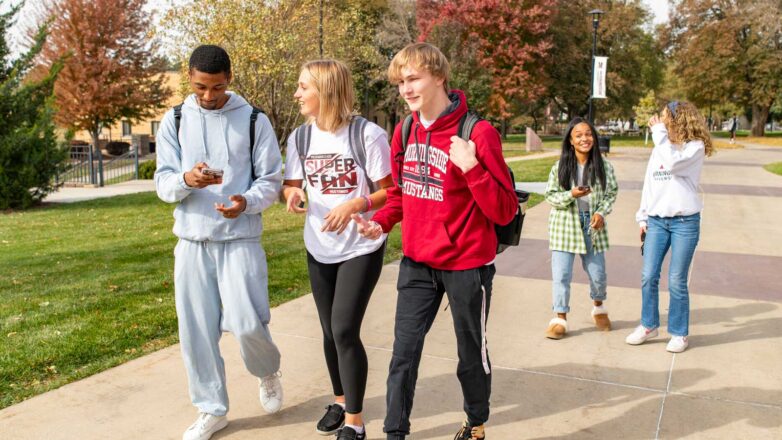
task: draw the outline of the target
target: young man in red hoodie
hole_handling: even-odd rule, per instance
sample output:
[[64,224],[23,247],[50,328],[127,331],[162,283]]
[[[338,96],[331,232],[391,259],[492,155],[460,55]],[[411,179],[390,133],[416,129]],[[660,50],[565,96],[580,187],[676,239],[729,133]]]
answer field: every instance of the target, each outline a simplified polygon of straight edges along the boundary
[[433,322],[444,293],[448,296],[457,340],[459,361],[457,371],[464,398],[464,407],[467,417],[455,439],[485,439],[483,424],[488,420],[491,374],[485,331],[490,301],[497,244],[494,225],[510,223],[519,206],[502,153],[501,141],[497,131],[486,120],[476,124],[468,142],[457,137],[459,122],[468,110],[464,92],[448,89],[449,67],[447,59],[436,47],[425,43],[409,44],[393,58],[388,70],[389,81],[398,84],[400,94],[412,111],[413,122],[408,139],[402,139],[402,124],[397,125],[392,141],[392,173],[396,185],[388,189],[386,205],[368,223],[356,218],[362,235],[375,238],[401,221],[404,258],[400,266],[393,352],[387,384],[387,414],[383,425],[388,440],[402,439],[410,433],[410,419],[417,373],[425,337]]

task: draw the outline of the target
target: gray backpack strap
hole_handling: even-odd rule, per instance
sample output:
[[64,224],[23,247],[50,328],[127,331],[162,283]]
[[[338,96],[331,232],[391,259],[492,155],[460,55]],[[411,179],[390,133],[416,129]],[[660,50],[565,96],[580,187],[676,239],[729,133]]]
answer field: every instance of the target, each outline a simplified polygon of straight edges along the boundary
[[481,118],[473,112],[469,111],[460,118],[458,129],[458,136],[466,141],[470,140],[471,133],[477,123],[481,121]]
[[306,123],[296,128],[294,135],[294,139],[297,152],[301,165],[304,180],[306,180],[305,162],[308,152],[310,146],[312,126]]
[[357,165],[363,172],[371,194],[378,190],[377,189],[375,184],[369,177],[366,167],[367,159],[365,139],[365,131],[368,121],[363,117],[356,115],[351,120],[349,126],[349,147],[352,155]]

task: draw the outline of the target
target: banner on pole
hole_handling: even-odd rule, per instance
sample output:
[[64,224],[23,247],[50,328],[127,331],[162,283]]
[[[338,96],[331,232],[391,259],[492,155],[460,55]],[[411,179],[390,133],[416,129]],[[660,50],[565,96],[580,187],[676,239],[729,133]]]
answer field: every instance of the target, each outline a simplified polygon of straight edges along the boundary
[[593,93],[592,99],[599,98],[606,99],[606,87],[605,83],[606,81],[607,63],[608,57],[600,57],[596,56],[594,59]]

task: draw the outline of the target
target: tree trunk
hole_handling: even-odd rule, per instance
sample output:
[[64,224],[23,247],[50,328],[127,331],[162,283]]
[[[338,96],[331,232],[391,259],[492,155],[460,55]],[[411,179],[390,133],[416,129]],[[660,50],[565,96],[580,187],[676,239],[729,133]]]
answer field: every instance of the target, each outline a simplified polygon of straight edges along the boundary
[[770,105],[765,105],[753,104],[752,109],[752,113],[751,132],[752,136],[760,137],[764,136],[765,126],[770,110]]
[[507,138],[507,119],[503,118],[501,121],[501,136],[503,140],[506,140]]

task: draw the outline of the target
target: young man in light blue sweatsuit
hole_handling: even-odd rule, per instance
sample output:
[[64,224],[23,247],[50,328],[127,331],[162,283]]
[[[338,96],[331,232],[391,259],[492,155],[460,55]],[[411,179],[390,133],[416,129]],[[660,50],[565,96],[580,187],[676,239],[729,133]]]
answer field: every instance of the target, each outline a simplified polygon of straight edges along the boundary
[[[189,81],[194,93],[187,97],[180,109],[172,109],[164,116],[157,137],[157,166],[155,181],[158,196],[165,202],[178,203],[174,211],[175,222],[173,231],[179,240],[175,248],[175,293],[181,348],[188,377],[191,401],[200,411],[199,419],[184,433],[183,440],[205,440],[227,425],[228,398],[226,389],[224,365],[218,346],[222,331],[231,331],[239,342],[242,357],[248,371],[260,379],[260,401],[266,412],[278,412],[282,403],[282,390],[279,378],[280,354],[271,337],[268,327],[270,316],[267,287],[267,264],[260,240],[262,229],[262,211],[275,202],[281,187],[281,157],[276,137],[268,118],[262,113],[257,113],[241,96],[227,91],[231,78],[230,60],[227,53],[219,46],[199,46],[190,57]],[[258,118],[251,125],[251,116]]]

